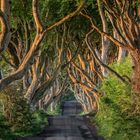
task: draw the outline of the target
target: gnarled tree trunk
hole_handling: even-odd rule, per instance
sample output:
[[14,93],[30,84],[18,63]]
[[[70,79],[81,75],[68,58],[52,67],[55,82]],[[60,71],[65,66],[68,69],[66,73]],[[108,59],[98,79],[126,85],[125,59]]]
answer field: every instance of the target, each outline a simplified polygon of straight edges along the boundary
[[[102,48],[101,61],[105,64],[107,64],[107,55],[110,43],[109,39],[105,36],[101,36],[102,42]],[[98,7],[101,18],[103,30],[105,33],[108,33],[108,25],[107,20],[105,14],[104,8],[102,2],[99,0],[97,0],[98,4]],[[105,76],[106,77],[108,72],[107,71],[105,67],[101,66],[101,70],[104,77]]]

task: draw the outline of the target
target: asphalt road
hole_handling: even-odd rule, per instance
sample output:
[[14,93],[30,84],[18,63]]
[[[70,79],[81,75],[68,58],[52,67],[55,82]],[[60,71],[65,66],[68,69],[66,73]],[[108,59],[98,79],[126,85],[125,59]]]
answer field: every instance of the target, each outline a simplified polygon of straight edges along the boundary
[[22,140],[103,140],[97,137],[97,136],[95,137],[89,128],[85,120],[85,117],[79,115],[82,110],[80,104],[79,104],[75,101],[67,101],[66,103],[65,101],[62,107],[62,115],[60,116],[52,116],[48,118],[49,123],[49,127],[48,125],[41,134],[36,137],[30,137],[19,139]]

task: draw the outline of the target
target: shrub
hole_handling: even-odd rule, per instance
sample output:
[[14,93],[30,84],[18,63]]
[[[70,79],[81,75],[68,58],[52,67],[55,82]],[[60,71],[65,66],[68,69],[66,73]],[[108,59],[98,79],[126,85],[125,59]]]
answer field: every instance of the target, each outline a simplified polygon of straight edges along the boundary
[[24,97],[23,98],[23,94],[19,93],[18,90],[14,90],[17,89],[14,85],[14,87],[12,86],[10,86],[5,89],[7,90],[5,90],[0,94],[1,98],[1,103],[3,106],[3,114],[8,123],[12,128],[14,130],[18,129],[18,130],[27,128],[27,127],[31,125],[31,115],[32,117],[29,104],[28,105]]
[[23,97],[23,93],[20,91],[16,85],[10,85],[12,86],[8,86],[5,90],[0,93],[0,134],[0,138],[6,140],[12,140],[14,136],[15,137],[31,135],[38,133],[42,130],[41,128],[43,123],[47,123],[47,117],[46,112],[34,110],[36,111],[31,110],[30,106],[27,102],[25,98]]
[[0,114],[0,140],[2,139],[3,140],[9,140],[13,139],[14,135],[13,135],[11,130],[10,127],[6,121],[6,120],[2,114]]
[[[103,135],[104,135],[107,140],[139,140],[140,136],[140,118],[139,120],[140,112],[140,97],[132,91],[131,86],[132,85],[127,85],[120,82],[115,76],[110,74],[107,79],[104,80],[102,84],[101,90],[104,94],[100,101],[100,110],[97,115],[95,119],[99,127],[99,132]],[[122,75],[126,75],[130,77],[132,72],[131,67],[131,63],[130,58],[127,58],[124,63],[120,64],[122,65],[117,64],[113,64],[113,68]]]

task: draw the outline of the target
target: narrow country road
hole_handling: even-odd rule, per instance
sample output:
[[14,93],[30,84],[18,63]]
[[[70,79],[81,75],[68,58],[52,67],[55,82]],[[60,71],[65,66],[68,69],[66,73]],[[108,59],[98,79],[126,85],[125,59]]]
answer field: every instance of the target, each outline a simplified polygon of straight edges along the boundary
[[75,101],[66,101],[68,102],[64,102],[62,109],[62,115],[60,116],[55,116],[49,117],[49,126],[45,128],[43,132],[39,135],[36,137],[23,138],[19,140],[102,140],[102,139],[95,136],[91,132],[85,120],[85,117],[79,115],[79,114],[81,111],[81,106]]

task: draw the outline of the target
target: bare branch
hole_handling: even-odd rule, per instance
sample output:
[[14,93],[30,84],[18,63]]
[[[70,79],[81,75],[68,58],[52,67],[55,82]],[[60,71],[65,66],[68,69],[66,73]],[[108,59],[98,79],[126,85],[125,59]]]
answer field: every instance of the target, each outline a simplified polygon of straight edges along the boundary
[[124,44],[120,42],[110,35],[109,34],[102,31],[94,24],[92,18],[88,15],[85,14],[81,12],[81,15],[88,19],[90,21],[91,25],[91,27],[97,31],[97,32],[103,36],[105,36],[115,44],[116,44],[116,46],[124,48],[127,50],[131,50],[130,49],[129,47],[124,45]]
[[104,67],[108,70],[113,74],[124,83],[128,83],[126,80],[115,71],[102,62],[98,57],[92,45],[89,40],[89,37],[93,31],[92,29],[86,36],[85,40],[88,47],[94,57],[98,63],[100,65]]
[[1,0],[1,4],[0,17],[1,30],[0,37],[0,53],[2,52],[7,48],[11,38],[10,25],[9,16],[10,8],[9,4],[9,0]]
[[32,3],[32,8],[34,20],[37,28],[37,32],[39,33],[43,31],[43,25],[39,16],[38,9],[38,0],[33,0]]
[[83,0],[78,8],[73,12],[69,14],[59,21],[55,23],[51,26],[47,28],[44,31],[42,25],[42,24],[39,17],[37,9],[37,0],[33,0],[32,7],[33,5],[32,11],[33,9],[33,14],[37,29],[37,33],[33,42],[30,48],[30,49],[24,58],[18,69],[14,73],[7,77],[0,80],[0,90],[4,89],[4,88],[12,82],[16,80],[20,79],[24,76],[31,66],[32,65],[32,61],[35,55],[35,52],[39,50],[40,44],[42,41],[44,37],[47,32],[48,31],[58,26],[67,21],[71,18],[78,14],[81,10],[83,7],[85,3],[85,0]]
[[76,15],[82,10],[85,5],[85,0],[83,0],[76,10],[73,12],[69,14],[57,22],[47,28],[46,28],[45,32],[46,32],[54,28],[54,27],[58,27],[59,26],[70,19]]

